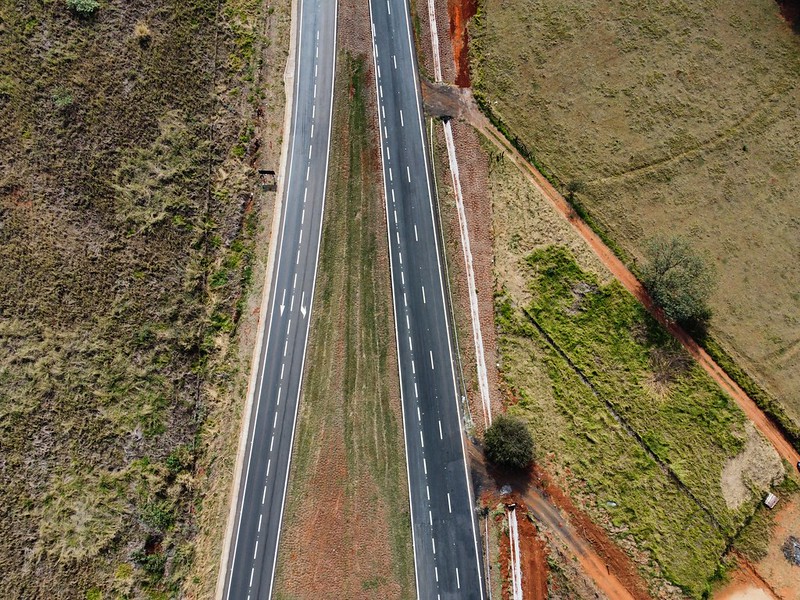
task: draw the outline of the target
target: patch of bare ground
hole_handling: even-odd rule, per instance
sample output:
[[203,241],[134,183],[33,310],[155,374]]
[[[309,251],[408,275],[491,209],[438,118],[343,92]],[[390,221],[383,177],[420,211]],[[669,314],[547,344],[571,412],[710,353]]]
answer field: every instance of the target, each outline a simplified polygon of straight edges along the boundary
[[745,559],[740,558],[729,574],[730,579],[713,594],[714,600],[780,600],[759,576]]
[[775,510],[774,519],[774,526],[771,531],[770,539],[766,554],[764,558],[748,566],[762,587],[767,587],[773,595],[781,600],[800,600],[800,564],[795,560],[791,560],[786,551],[791,550],[788,543],[792,537],[800,541],[800,498],[795,493],[790,499],[782,498]]
[[[592,583],[596,590],[611,598],[645,600],[650,598],[647,585],[639,574],[635,564],[608,536],[599,526],[595,525],[587,515],[577,508],[567,495],[562,491],[544,471],[536,467],[525,473],[509,472],[495,467],[488,463],[479,447],[473,443],[468,448],[478,495],[485,504],[494,505],[492,499],[503,499],[521,502],[538,527],[545,531],[547,539],[555,539],[568,550],[568,554],[580,564],[580,570]],[[510,488],[510,495],[501,494],[505,485]]]
[[368,4],[347,0],[339,6],[337,74],[334,98],[333,145],[314,310],[276,579],[276,598],[413,598],[415,593],[412,545],[396,360],[384,213],[374,95]]
[[721,474],[721,485],[723,496],[729,508],[737,508],[750,499],[753,487],[760,490],[769,489],[784,478],[784,468],[779,456],[771,446],[767,445],[751,423],[747,423],[745,429],[746,442],[742,451],[734,457],[728,460]]

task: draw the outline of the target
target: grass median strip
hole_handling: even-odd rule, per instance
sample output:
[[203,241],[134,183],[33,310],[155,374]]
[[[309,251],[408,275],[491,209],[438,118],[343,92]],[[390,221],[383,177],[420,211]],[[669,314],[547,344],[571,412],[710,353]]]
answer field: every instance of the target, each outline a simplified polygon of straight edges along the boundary
[[345,53],[339,57],[328,193],[310,343],[294,455],[278,574],[278,598],[346,597],[411,598],[415,595],[413,561],[401,416],[394,350],[394,335],[383,204],[379,178],[378,151],[370,126],[370,80],[366,58]]

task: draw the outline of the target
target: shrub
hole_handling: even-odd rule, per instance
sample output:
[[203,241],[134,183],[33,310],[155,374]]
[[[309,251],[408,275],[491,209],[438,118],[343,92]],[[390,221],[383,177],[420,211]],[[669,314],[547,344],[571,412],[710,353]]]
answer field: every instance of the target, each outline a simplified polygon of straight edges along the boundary
[[58,87],[53,92],[52,98],[57,109],[66,109],[73,105],[74,101],[72,93],[67,89],[63,87]]
[[140,45],[144,46],[148,45],[151,40],[152,36],[151,30],[146,23],[140,21],[135,25],[134,30],[134,36]]
[[522,469],[530,465],[533,460],[533,438],[523,420],[505,415],[499,415],[487,430],[484,437],[484,442],[487,456],[491,461],[503,466]]
[[643,283],[656,304],[660,306],[669,320],[685,324],[704,324],[711,315],[708,301],[714,286],[713,272],[706,264],[702,257],[696,254],[685,240],[679,237],[667,238],[658,238],[651,240],[646,247],[647,262],[642,270]]
[[98,0],[66,0],[66,3],[69,9],[81,16],[89,16],[95,13],[100,7]]

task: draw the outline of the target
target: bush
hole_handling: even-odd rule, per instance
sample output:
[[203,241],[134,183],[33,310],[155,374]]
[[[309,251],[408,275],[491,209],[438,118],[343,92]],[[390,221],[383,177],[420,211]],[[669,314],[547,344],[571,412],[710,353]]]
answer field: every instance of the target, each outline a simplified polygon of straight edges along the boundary
[[98,0],[66,0],[66,3],[69,9],[81,16],[89,16],[95,13],[100,7]]
[[152,38],[152,34],[150,29],[148,25],[144,22],[141,21],[136,23],[133,34],[136,39],[141,46],[147,46]]
[[514,468],[523,469],[529,466],[533,460],[533,439],[524,421],[505,415],[499,415],[487,430],[484,437],[486,455],[491,461],[503,466]]
[[684,239],[677,237],[667,239],[659,238],[650,241],[646,248],[647,263],[642,270],[643,283],[655,303],[662,308],[667,319],[686,325],[703,325],[710,317],[711,313],[708,301],[714,286],[713,272],[706,264],[702,257],[696,254]]

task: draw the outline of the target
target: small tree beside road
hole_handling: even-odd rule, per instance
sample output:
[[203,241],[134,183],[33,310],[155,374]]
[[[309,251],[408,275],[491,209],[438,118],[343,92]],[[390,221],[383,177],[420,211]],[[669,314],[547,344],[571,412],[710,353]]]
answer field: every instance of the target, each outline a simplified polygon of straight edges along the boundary
[[695,253],[686,240],[679,237],[657,238],[650,241],[646,249],[647,262],[642,269],[643,284],[656,304],[661,307],[669,320],[685,324],[704,324],[710,317],[711,313],[708,303],[714,284],[714,275],[712,270],[699,255]]
[[487,457],[493,462],[500,465],[513,468],[523,469],[529,466],[533,460],[533,439],[524,421],[507,415],[499,415],[485,432],[484,441]]

